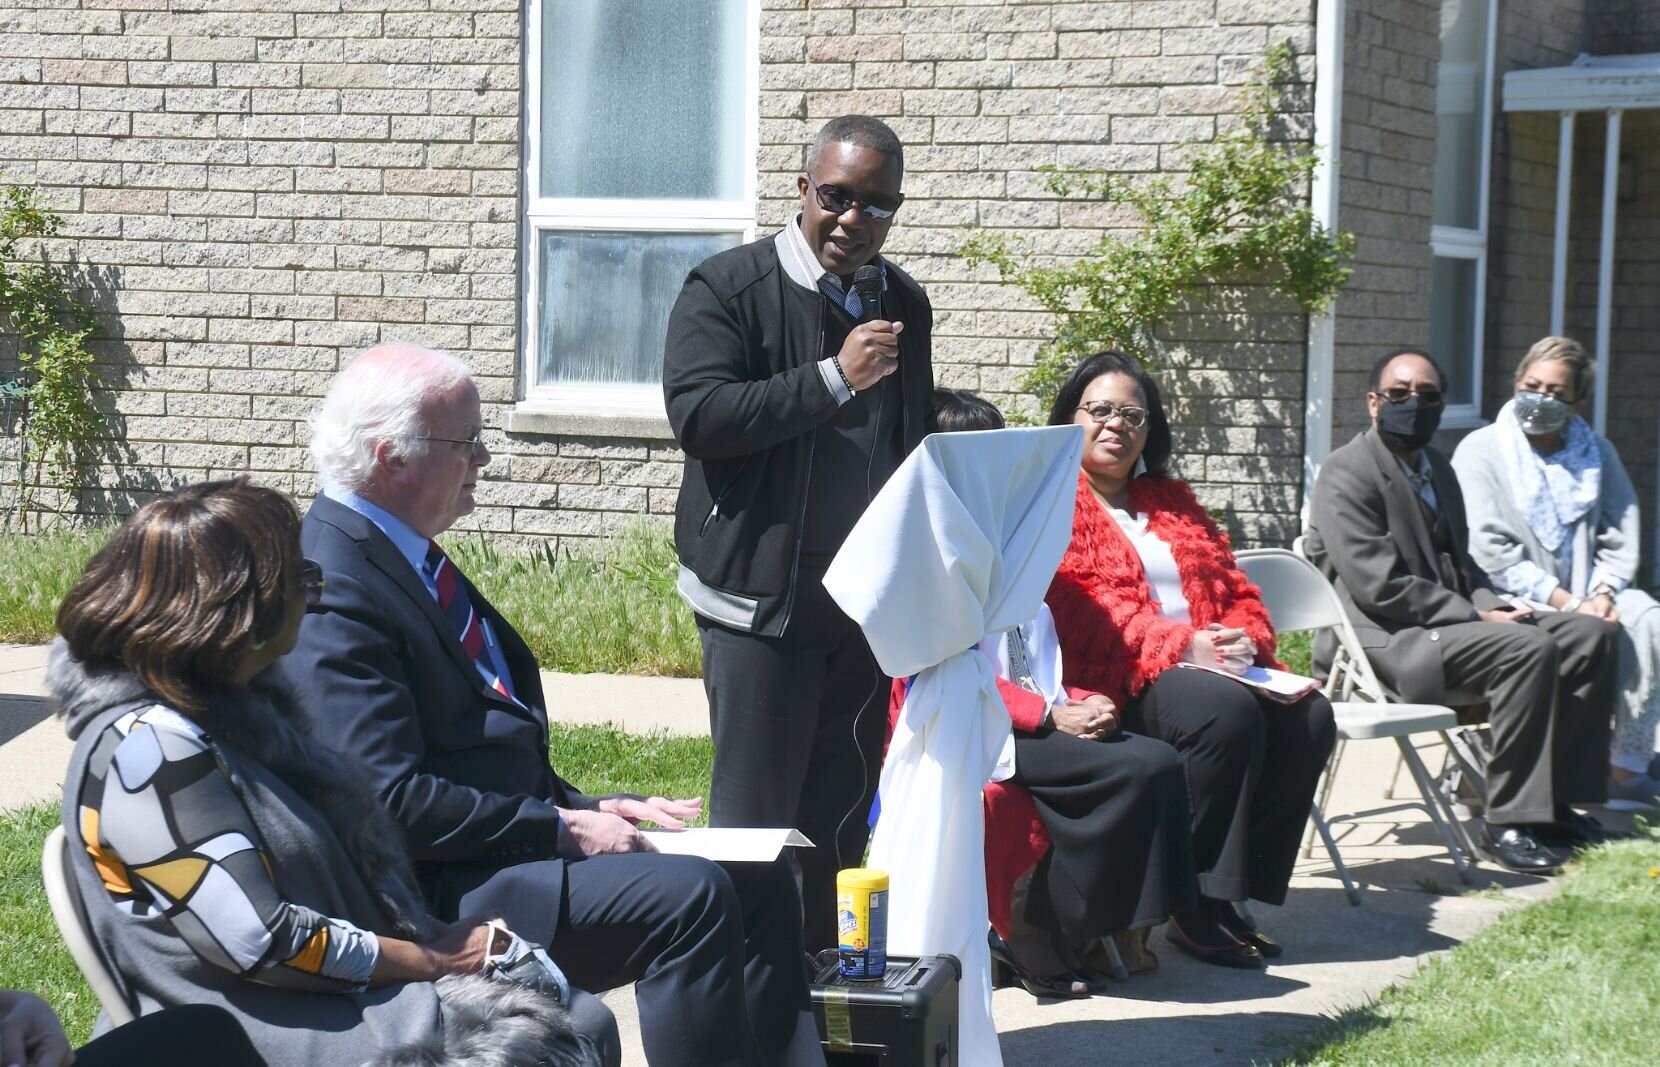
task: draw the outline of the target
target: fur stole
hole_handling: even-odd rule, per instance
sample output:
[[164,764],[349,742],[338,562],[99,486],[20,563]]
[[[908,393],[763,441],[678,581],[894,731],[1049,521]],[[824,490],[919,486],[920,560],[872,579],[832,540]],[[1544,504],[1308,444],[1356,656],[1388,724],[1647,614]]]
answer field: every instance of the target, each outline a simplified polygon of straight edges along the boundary
[[[295,697],[277,670],[267,670],[245,687],[225,683],[201,690],[202,711],[188,716],[218,744],[230,747],[229,755],[260,762],[322,814],[349,855],[360,878],[371,891],[396,936],[422,943],[439,936],[444,926],[429,915],[418,892],[400,829],[367,784],[369,776],[354,760],[314,741]],[[123,667],[93,666],[74,659],[61,637],[51,648],[46,682],[73,738],[97,715],[119,705],[149,700],[165,704]]]
[[451,976],[438,980],[437,990],[444,1007],[444,1031],[381,1056],[365,1067],[601,1067],[598,1053],[579,1044],[572,1034],[567,1013],[548,997],[530,989],[477,976]]
[[1179,479],[1143,475],[1129,483],[1129,511],[1148,515],[1148,529],[1170,546],[1192,620],[1183,624],[1160,615],[1135,547],[1079,475],[1072,540],[1047,594],[1062,648],[1064,683],[1104,693],[1122,708],[1160,674],[1182,660],[1195,630],[1214,623],[1243,629],[1259,648],[1258,665],[1277,666],[1274,635],[1258,591],[1237,567],[1227,537],[1200,505],[1189,486]]

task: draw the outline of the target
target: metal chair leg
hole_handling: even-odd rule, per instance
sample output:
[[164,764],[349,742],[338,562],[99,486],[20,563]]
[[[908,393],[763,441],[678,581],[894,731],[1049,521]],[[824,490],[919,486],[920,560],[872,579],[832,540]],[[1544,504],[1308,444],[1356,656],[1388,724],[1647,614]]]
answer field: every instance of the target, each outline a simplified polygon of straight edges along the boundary
[[[1457,765],[1463,775],[1468,778],[1482,805],[1483,816],[1485,818],[1488,794],[1484,775],[1478,770],[1460,742],[1455,740],[1445,731],[1439,731],[1440,735],[1446,747],[1449,760]],[[1455,827],[1462,844],[1471,857],[1478,857],[1482,854],[1473,841],[1458,814],[1455,804],[1455,798],[1438,787],[1435,794],[1441,800],[1441,807],[1448,821]]]
[[1128,981],[1130,973],[1114,940],[1111,936],[1101,938],[1113,977],[1118,981]]
[[[1335,744],[1321,778],[1318,783],[1313,804],[1316,811],[1321,811],[1328,805],[1333,788],[1335,776],[1346,742],[1340,737]],[[1314,845],[1314,834],[1305,829],[1300,850],[1300,857],[1305,860],[1311,858]]]
[[[1407,765],[1419,789],[1424,805],[1453,861],[1460,880],[1466,884],[1471,884],[1473,880],[1468,864],[1458,842],[1441,811],[1440,792],[1417,752],[1407,737],[1397,737],[1402,759]],[[1454,817],[1453,824],[1459,826],[1459,834],[1463,835],[1463,828]]]
[[1403,757],[1397,752],[1397,757],[1393,765],[1389,781],[1383,792],[1383,798],[1391,800],[1398,799],[1397,792],[1399,777],[1403,764]]
[[1351,905],[1358,907],[1361,903],[1361,897],[1351,877],[1319,807],[1311,804],[1311,818],[1343,883],[1347,897]]

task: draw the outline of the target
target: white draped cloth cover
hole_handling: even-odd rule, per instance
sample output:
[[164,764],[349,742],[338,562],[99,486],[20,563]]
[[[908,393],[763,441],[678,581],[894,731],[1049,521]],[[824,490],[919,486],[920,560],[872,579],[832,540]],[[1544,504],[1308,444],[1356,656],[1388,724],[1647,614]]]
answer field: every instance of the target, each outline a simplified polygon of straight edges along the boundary
[[857,523],[823,579],[828,592],[863,631],[880,666],[892,678],[915,676],[895,727],[879,780],[879,807],[868,864],[890,874],[888,946],[891,955],[955,955],[965,967],[959,999],[961,1062],[974,1067],[1002,1064],[992,1018],[982,792],[1010,738],[1010,720],[996,689],[994,665],[979,649],[981,641],[1034,619],[1069,541],[1083,435],[1077,425],[931,435],[906,459]]

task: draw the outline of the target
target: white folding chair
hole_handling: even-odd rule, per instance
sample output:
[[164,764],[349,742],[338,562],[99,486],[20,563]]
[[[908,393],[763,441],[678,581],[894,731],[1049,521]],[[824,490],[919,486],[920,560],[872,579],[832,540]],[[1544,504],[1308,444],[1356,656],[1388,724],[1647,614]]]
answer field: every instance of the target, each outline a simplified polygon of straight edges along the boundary
[[51,912],[74,961],[96,996],[113,1026],[124,1025],[134,1019],[134,1012],[122,994],[118,983],[108,969],[93,940],[79,891],[70,868],[68,851],[70,844],[63,827],[58,825],[45,839],[42,856],[42,875]]
[[1323,812],[1345,741],[1393,737],[1418,787],[1424,809],[1430,816],[1463,882],[1471,882],[1469,864],[1441,808],[1441,798],[1435,782],[1409,738],[1415,733],[1444,732],[1457,726],[1457,712],[1445,705],[1393,703],[1375,676],[1335,591],[1318,569],[1295,552],[1279,549],[1256,549],[1236,554],[1241,569],[1259,589],[1276,632],[1330,631],[1338,648],[1322,691],[1332,702],[1340,747],[1328,769],[1324,788],[1311,806],[1311,819],[1342,881],[1350,903],[1358,906],[1361,897],[1344,863]]

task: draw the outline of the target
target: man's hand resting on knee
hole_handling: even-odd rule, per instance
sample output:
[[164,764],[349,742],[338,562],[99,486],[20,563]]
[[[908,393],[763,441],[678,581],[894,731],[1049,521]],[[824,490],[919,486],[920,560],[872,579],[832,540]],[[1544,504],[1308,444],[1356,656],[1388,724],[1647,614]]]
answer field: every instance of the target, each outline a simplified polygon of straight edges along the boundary
[[557,851],[567,859],[578,859],[590,855],[656,851],[649,838],[636,829],[637,822],[649,821],[669,829],[682,829],[685,821],[698,818],[702,814],[701,798],[677,801],[661,797],[645,797],[629,794],[618,794],[594,799],[593,807],[582,809],[560,809],[562,823]]

